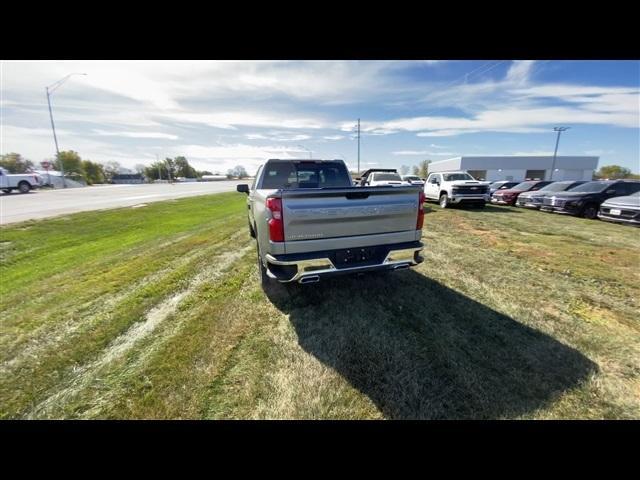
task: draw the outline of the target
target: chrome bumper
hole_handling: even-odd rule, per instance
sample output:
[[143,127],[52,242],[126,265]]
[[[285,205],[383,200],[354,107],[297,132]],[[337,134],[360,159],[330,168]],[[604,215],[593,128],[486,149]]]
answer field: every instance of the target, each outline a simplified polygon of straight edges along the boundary
[[626,218],[608,215],[598,212],[597,216],[601,220],[613,222],[618,223],[618,222],[623,223],[627,223],[636,225],[640,225],[640,220],[633,218]]
[[[267,274],[270,278],[275,279],[283,283],[295,282],[302,283],[308,283],[304,280],[309,280],[318,281],[320,275],[343,273],[357,273],[357,271],[362,271],[380,269],[399,269],[417,265],[419,262],[415,262],[415,253],[421,251],[424,247],[414,247],[410,248],[389,251],[382,263],[373,265],[357,266],[337,269],[329,258],[323,258],[288,261],[280,261],[269,254],[264,254],[267,261]],[[297,273],[289,280],[282,280],[277,278],[269,269],[269,264],[288,266],[297,266]]]
[[450,198],[451,203],[459,203],[463,201],[485,201],[485,202],[489,201],[489,195],[480,194],[476,195],[472,194],[453,194]]

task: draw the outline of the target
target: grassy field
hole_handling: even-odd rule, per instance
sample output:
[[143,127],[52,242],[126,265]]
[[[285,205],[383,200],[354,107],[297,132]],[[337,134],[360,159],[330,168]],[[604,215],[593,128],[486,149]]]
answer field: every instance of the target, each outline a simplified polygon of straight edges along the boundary
[[0,228],[0,418],[426,418],[640,418],[640,229],[511,208],[488,207],[484,210],[441,209],[428,205],[424,228],[425,262],[415,269],[387,274],[342,278],[264,296],[254,266],[255,248],[246,229],[244,196],[233,193],[154,203],[144,207],[85,213]]

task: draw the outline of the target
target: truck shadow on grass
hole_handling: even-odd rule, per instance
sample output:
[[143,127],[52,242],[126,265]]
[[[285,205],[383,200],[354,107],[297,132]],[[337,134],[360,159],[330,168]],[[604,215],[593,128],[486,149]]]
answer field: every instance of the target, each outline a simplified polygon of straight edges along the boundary
[[528,414],[551,403],[567,390],[577,386],[597,370],[597,366],[579,352],[536,330],[528,327],[412,270],[385,274],[337,278],[309,286],[294,286],[287,294],[269,295],[273,302],[282,311],[289,314],[302,348],[336,370],[354,387],[373,401],[387,419],[481,419],[510,418]]

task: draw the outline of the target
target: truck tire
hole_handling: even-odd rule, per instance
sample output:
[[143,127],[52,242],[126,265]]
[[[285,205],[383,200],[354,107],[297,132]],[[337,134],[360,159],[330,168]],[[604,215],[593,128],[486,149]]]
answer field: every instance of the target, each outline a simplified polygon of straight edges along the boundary
[[582,215],[583,217],[592,220],[597,218],[598,209],[598,205],[596,204],[588,204],[583,208]]
[[27,193],[31,190],[31,186],[28,182],[24,181],[20,181],[18,185],[18,189],[22,194]]
[[256,241],[257,247],[257,264],[260,281],[262,288],[267,288],[271,284],[272,280],[268,276],[266,272],[266,268],[263,264],[260,253],[259,246]]
[[249,228],[250,236],[255,239],[256,237],[255,229],[251,223],[249,223]]
[[439,202],[441,208],[445,209],[449,207],[448,197],[446,193],[442,193],[440,197]]

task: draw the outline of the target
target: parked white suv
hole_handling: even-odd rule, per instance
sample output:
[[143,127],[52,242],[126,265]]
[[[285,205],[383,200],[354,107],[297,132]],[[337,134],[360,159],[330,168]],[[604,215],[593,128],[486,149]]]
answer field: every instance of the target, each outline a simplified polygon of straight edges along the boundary
[[430,173],[424,187],[425,197],[427,201],[438,201],[442,208],[446,208],[452,204],[472,204],[482,207],[490,200],[489,191],[490,182],[482,182],[475,179],[468,173],[464,171],[453,171],[447,172]]

